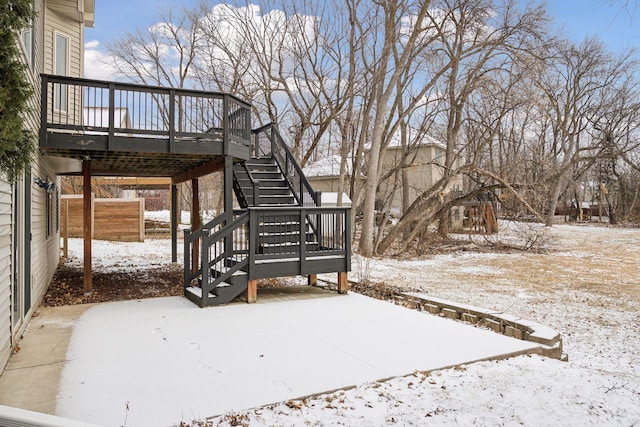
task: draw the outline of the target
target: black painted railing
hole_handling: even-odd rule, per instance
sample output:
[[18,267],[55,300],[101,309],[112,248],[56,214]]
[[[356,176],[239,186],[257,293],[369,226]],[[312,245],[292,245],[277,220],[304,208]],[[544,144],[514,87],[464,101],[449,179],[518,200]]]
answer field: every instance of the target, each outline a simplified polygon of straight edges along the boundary
[[144,138],[152,140],[166,140],[171,144],[196,140],[216,140],[232,142],[249,147],[251,139],[250,105],[230,94],[150,86],[42,74],[41,141],[47,132],[81,133],[106,136],[110,143],[116,136]]
[[253,135],[252,153],[257,157],[268,157],[272,156],[276,161],[287,180],[292,191],[299,205],[304,206],[321,206],[319,193],[315,192],[310,184],[292,153],[284,141],[274,124],[268,124],[252,131]]
[[[250,217],[250,246],[251,262],[256,262],[293,257],[303,262],[311,258],[331,256],[344,257],[348,262],[351,256],[350,239],[350,208],[344,207],[255,207],[248,209]],[[310,219],[314,224],[314,232],[307,226]]]
[[[217,286],[238,270],[247,271],[249,279],[255,279],[280,276],[282,271],[286,271],[288,275],[305,275],[330,271],[350,271],[351,243],[350,207],[251,207],[244,211],[237,211],[235,219],[226,226],[222,215],[193,233],[185,229],[184,242],[185,288],[193,286],[195,280],[200,279],[201,297],[205,306],[210,293],[215,296]],[[199,248],[199,262],[197,268],[192,268],[192,253],[194,245]],[[283,270],[282,263],[291,263],[293,269]],[[214,271],[224,272],[212,277]],[[312,232],[309,222],[314,224]]]
[[[185,229],[184,236],[184,285],[185,289],[193,285],[194,280],[200,279],[199,282],[203,307],[208,305],[209,294],[216,295],[216,287],[231,277],[236,271],[245,270],[249,260],[249,232],[248,228],[249,214],[245,211],[237,211],[233,220],[226,225],[225,214],[218,217],[206,224],[200,229],[193,232]],[[199,261],[197,270],[192,268],[192,257],[194,245],[199,249]]]

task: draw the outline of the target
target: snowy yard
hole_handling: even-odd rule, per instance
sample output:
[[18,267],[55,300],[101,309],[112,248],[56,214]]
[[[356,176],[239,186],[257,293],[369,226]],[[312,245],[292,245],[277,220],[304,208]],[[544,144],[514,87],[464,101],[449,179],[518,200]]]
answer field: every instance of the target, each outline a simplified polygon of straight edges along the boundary
[[[427,295],[505,312],[549,326],[562,334],[568,362],[534,356],[524,356],[502,361],[482,362],[458,368],[394,378],[384,382],[366,383],[351,389],[298,401],[291,401],[209,419],[210,425],[426,425],[520,425],[553,426],[614,425],[627,426],[640,424],[640,244],[640,230],[580,225],[559,225],[547,230],[550,250],[546,253],[465,251],[413,260],[383,259],[366,260],[354,255],[350,280],[367,279],[421,292]],[[95,266],[110,269],[110,253],[119,253],[114,262],[130,251],[133,257],[151,265],[169,259],[170,245],[153,244],[153,249],[145,250],[139,245],[94,242]],[[498,239],[518,238],[517,233],[505,223]]]
[[[557,225],[547,231],[550,248],[549,253],[492,253],[462,252],[417,260],[377,259],[369,261],[354,257],[352,279],[363,278],[421,291],[426,295],[501,311],[541,323],[557,330],[562,334],[569,362],[537,357],[521,357],[502,361],[477,363],[466,367],[435,372],[429,375],[418,374],[381,383],[364,384],[354,389],[321,396],[294,404],[281,404],[210,420],[215,425],[241,421],[256,425],[442,425],[518,425],[557,426],[612,425],[627,426],[640,424],[640,253],[640,230],[576,225]],[[515,233],[508,223],[504,225],[499,238],[507,240]]]

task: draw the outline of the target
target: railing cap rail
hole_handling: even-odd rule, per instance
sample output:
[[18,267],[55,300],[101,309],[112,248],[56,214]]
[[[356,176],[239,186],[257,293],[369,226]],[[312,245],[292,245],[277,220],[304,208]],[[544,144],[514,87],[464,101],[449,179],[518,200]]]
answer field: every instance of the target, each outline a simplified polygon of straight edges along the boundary
[[173,91],[179,94],[190,95],[205,95],[211,97],[230,98],[239,103],[244,107],[251,108],[251,104],[229,93],[180,88],[161,86],[145,85],[141,84],[120,82],[72,77],[42,73],[41,78],[49,82],[65,84],[74,83],[80,85],[85,85],[97,87],[107,88],[114,84],[118,88],[124,88],[137,89],[145,91],[154,91],[168,93]]
[[248,207],[247,210],[252,211],[261,212],[259,211],[297,212],[302,210],[316,212],[346,211],[352,208],[348,206],[256,206],[254,207]]

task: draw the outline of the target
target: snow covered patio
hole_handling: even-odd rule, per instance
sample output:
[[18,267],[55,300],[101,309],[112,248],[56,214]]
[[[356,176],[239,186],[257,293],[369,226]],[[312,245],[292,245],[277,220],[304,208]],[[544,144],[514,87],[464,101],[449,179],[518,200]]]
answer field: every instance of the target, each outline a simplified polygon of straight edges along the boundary
[[[356,294],[342,296],[328,292],[311,299],[271,301],[250,305],[238,303],[211,309],[200,309],[184,298],[175,297],[97,304],[83,312],[75,323],[63,365],[57,392],[56,415],[100,425],[124,425],[141,426],[174,425],[178,423],[361,384],[367,382],[486,359],[498,358],[533,351],[537,344],[511,338],[461,323],[397,306]],[[45,308],[26,335],[42,333],[51,325],[57,325],[70,307]],[[28,352],[39,352],[38,347],[29,347],[26,340],[20,355],[24,359]]]

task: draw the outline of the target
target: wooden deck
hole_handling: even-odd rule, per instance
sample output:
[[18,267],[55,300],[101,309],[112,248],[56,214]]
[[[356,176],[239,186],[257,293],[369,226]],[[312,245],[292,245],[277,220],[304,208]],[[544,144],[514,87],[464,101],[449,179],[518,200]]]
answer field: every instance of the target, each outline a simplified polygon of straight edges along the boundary
[[[91,181],[93,177],[121,177],[169,178],[171,183],[172,261],[177,262],[177,184],[191,180],[192,212],[200,212],[198,178],[223,170],[224,213],[202,227],[194,214],[193,230],[184,231],[185,297],[202,306],[225,304],[244,292],[248,302],[256,302],[256,279],[299,275],[314,278],[320,273],[338,273],[338,292],[347,292],[346,274],[350,269],[350,208],[321,207],[319,194],[310,185],[295,158],[273,124],[251,131],[251,105],[229,94],[158,87],[48,75],[43,74],[42,81],[40,152],[65,168],[56,168],[59,175],[83,175],[84,291],[92,290],[91,255],[91,238],[94,233],[91,215]],[[242,210],[234,212],[234,191]]]
[[50,156],[92,161],[92,176],[171,177],[183,176],[191,170],[210,164],[223,156],[229,155],[238,160],[247,160],[250,156],[251,136],[250,105],[229,94],[158,87],[47,75],[42,75],[42,97],[40,147],[45,155]]

